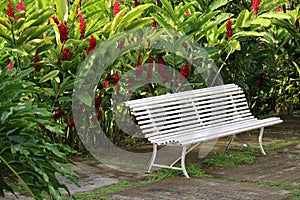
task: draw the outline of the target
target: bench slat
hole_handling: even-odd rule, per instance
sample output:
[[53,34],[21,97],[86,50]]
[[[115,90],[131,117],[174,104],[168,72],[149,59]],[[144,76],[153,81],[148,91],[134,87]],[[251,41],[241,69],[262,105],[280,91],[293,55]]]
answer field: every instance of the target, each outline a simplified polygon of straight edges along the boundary
[[[174,94],[169,94],[158,96],[140,99],[134,100],[132,100],[125,102],[126,105],[132,108],[136,106],[142,106],[146,104],[152,105],[151,104],[163,103],[169,100],[175,100],[177,99],[176,92],[174,96]],[[199,94],[203,95],[208,94],[229,92],[228,91],[239,89],[239,87],[234,84],[226,84],[228,85],[224,85],[206,88],[196,90],[192,90],[180,92],[180,95],[184,96],[188,96],[191,94]]]

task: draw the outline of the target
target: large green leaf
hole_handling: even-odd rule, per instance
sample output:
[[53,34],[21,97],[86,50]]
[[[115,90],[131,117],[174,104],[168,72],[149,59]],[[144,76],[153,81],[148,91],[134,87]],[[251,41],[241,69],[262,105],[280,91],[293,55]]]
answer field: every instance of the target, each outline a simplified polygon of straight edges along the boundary
[[237,18],[235,26],[238,28],[246,28],[250,26],[253,18],[253,13],[248,11],[249,10],[244,10],[240,12]]
[[233,0],[215,0],[209,5],[208,12],[216,10],[221,7],[227,4]]
[[252,22],[251,20],[251,24],[260,25],[260,26],[269,27],[271,25],[271,21],[268,19],[261,18],[258,18],[254,19]]
[[56,0],[56,4],[57,14],[60,21],[67,21],[68,17],[68,8],[67,1],[61,0]]
[[272,12],[268,12],[270,13],[266,13],[259,15],[259,18],[268,18],[275,19],[273,18],[278,19],[289,19],[292,17],[288,14],[286,13]]
[[39,83],[42,83],[52,79],[56,77],[57,77],[58,73],[59,75],[59,70],[54,70],[50,72],[44,76],[40,79]]
[[176,22],[178,20],[176,15],[174,11],[172,6],[168,0],[160,0],[164,7],[166,11],[172,19],[172,20]]

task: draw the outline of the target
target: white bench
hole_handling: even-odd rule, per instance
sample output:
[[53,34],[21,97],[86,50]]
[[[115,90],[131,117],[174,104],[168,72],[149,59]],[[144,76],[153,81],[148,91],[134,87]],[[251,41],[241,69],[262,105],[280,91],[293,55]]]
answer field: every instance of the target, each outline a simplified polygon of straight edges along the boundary
[[[152,167],[170,168],[171,169],[182,170],[185,176],[189,178],[188,174],[185,167],[185,157],[188,152],[201,142],[217,139],[221,137],[230,136],[243,132],[260,128],[259,140],[259,144],[262,154],[266,154],[263,148],[262,143],[263,132],[265,127],[277,124],[282,123],[281,119],[275,117],[259,120],[252,115],[249,109],[243,90],[235,84],[228,84],[219,86],[176,93],[128,101],[124,104],[129,107],[136,119],[141,130],[144,135],[153,145],[153,154],[148,169],[149,173]],[[162,165],[154,163],[156,158],[157,150],[157,145],[175,145],[173,144],[182,146],[182,156],[170,165]],[[181,159],[181,168],[172,166]]]

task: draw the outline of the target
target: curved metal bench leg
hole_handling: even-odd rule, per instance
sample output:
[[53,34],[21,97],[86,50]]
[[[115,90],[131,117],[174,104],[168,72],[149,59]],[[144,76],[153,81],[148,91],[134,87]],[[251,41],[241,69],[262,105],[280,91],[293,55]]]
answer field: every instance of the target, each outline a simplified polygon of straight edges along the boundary
[[153,144],[153,152],[152,157],[149,164],[148,171],[149,172],[150,172],[153,165],[155,161],[157,153],[157,144]]
[[187,147],[188,146],[184,145],[182,150],[181,163],[181,167],[184,174],[186,178],[189,178],[189,176],[186,170],[185,165],[185,159]]
[[230,146],[233,141],[235,137],[235,135],[232,135],[229,142],[228,143],[225,149],[226,152],[229,150]]
[[262,141],[264,129],[264,127],[260,128],[259,140],[259,144],[261,152],[263,155],[267,155],[266,154],[263,148]]

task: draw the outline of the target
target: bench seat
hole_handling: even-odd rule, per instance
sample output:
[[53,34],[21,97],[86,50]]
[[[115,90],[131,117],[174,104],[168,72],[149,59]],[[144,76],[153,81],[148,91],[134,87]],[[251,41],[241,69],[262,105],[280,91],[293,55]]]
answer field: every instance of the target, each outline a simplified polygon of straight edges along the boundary
[[[248,106],[246,98],[242,89],[238,86],[234,84],[225,85],[186,91],[134,100],[128,101],[124,103],[129,107],[136,119],[144,137],[148,139],[153,145],[153,155],[149,165],[149,172],[153,166],[160,167],[183,170],[185,176],[189,177],[185,169],[185,155],[192,149],[191,145],[223,137],[235,135],[249,130],[260,129],[259,140],[259,145],[262,153],[265,155],[262,144],[262,140],[264,127],[271,126],[277,124],[282,123],[281,119],[276,117],[272,117],[265,119],[257,119],[252,115]],[[173,167],[174,163],[169,166],[154,164],[157,151],[157,145],[179,145],[183,148],[182,155],[176,162],[181,159],[181,168]]]

